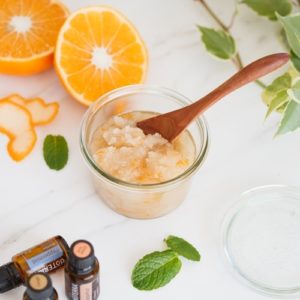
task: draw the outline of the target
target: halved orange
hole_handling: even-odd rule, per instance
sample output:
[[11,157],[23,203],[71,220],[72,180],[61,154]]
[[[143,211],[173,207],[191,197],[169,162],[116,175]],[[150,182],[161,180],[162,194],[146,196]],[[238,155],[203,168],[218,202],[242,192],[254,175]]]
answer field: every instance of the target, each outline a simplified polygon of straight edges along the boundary
[[74,13],[70,16],[62,27],[58,37],[55,55],[55,64],[57,72],[64,85],[71,95],[80,102],[84,104],[89,105],[105,93],[115,88],[127,85],[143,82],[146,73],[147,63],[147,53],[145,45],[137,31],[134,27],[122,14],[111,8],[104,6],[97,6],[84,8]]
[[28,75],[46,70],[53,65],[53,59],[54,48],[57,38],[58,32],[68,15],[68,10],[60,3],[56,0],[0,0],[0,73],[20,75]]

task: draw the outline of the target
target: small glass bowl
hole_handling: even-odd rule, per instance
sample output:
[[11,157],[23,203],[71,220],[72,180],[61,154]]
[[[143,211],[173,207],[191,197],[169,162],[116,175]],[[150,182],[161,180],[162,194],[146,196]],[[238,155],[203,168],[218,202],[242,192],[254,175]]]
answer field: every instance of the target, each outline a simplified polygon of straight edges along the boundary
[[116,178],[107,173],[98,167],[93,158],[91,147],[91,143],[95,130],[112,116],[137,111],[164,113],[178,109],[192,103],[187,98],[176,92],[165,88],[155,87],[151,87],[144,85],[133,85],[114,90],[104,95],[88,109],[83,119],[80,136],[80,144],[83,157],[92,173],[95,187],[97,192],[102,200],[115,211],[121,214],[129,217],[143,219],[159,217],[168,213],[180,205],[188,193],[190,180],[195,173],[202,164],[206,156],[208,149],[208,131],[206,123],[203,117],[198,118],[190,125],[188,129],[194,141],[196,153],[195,160],[191,166],[182,174],[168,181],[156,184],[135,184],[123,181]]
[[232,207],[226,216],[222,228],[222,247],[227,261],[230,265],[234,275],[242,282],[253,289],[257,292],[275,297],[286,298],[300,298],[300,188],[275,185],[256,188],[242,194],[239,202]]

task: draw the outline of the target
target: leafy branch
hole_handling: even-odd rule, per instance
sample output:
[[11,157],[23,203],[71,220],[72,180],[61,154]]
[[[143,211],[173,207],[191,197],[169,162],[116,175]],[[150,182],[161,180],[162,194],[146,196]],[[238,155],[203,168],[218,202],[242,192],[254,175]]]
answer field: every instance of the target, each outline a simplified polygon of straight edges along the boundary
[[239,6],[235,5],[235,9],[233,14],[232,15],[229,25],[228,24],[227,28],[230,29],[232,28],[235,21],[235,19],[238,14],[238,7]]
[[[227,35],[231,37],[230,29],[231,29],[234,24],[235,18],[237,16],[238,12],[237,5],[235,5],[235,10],[233,14],[230,22],[228,26],[223,23],[223,22],[217,15],[210,7],[205,0],[195,0],[197,1],[202,4],[202,5],[205,9],[207,12],[223,31],[223,32],[227,33]],[[236,67],[239,70],[243,68],[244,66],[239,52],[235,50],[235,53],[228,53],[229,57],[226,56],[226,57],[222,59],[230,59]],[[266,89],[266,85],[262,82],[260,80],[256,80],[256,83],[261,87]],[[232,48],[236,48],[234,39],[232,37],[232,41],[229,43],[233,43]],[[221,58],[223,58],[217,55],[216,55],[217,57]]]
[[[242,0],[240,3],[247,6],[261,16],[267,18],[273,22],[278,22],[283,26],[284,39],[290,52],[291,62],[291,67],[290,71],[275,79],[271,84],[267,86],[259,80],[255,82],[264,89],[262,96],[264,102],[268,107],[266,118],[274,111],[281,113],[282,117],[276,135],[278,135],[293,131],[300,128],[300,32],[300,14],[291,14],[294,8],[299,10],[300,6],[300,0]],[[231,29],[234,24],[238,11],[238,7],[236,4],[229,26],[224,23],[207,3],[206,0],[194,0],[200,3],[207,12],[216,23],[220,29],[209,28],[202,26],[198,26],[204,46],[209,53],[220,59],[232,61],[238,70],[244,67],[240,54],[237,50],[235,41],[231,33]]]

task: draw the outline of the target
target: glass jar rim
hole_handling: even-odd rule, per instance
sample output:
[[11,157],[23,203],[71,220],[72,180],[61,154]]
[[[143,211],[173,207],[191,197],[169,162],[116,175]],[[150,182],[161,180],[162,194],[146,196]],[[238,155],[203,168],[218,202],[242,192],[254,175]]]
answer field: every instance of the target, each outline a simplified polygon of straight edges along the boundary
[[97,104],[101,103],[101,106],[119,97],[132,94],[136,94],[140,92],[165,95],[171,98],[182,106],[190,105],[193,102],[183,95],[171,89],[163,87],[143,84],[136,84],[115,89],[103,95],[88,108],[83,117],[80,128],[80,147],[82,155],[92,173],[99,177],[108,181],[113,184],[131,189],[154,189],[163,188],[178,183],[187,178],[191,175],[201,166],[205,159],[208,151],[209,143],[209,136],[207,123],[203,115],[195,119],[193,122],[196,122],[198,131],[202,134],[202,141],[200,150],[193,163],[189,168],[179,175],[169,180],[160,183],[144,184],[130,183],[117,178],[105,172],[105,171],[98,167],[88,149],[86,143],[86,129],[89,124],[88,122],[90,117],[98,111],[101,107],[97,108]]

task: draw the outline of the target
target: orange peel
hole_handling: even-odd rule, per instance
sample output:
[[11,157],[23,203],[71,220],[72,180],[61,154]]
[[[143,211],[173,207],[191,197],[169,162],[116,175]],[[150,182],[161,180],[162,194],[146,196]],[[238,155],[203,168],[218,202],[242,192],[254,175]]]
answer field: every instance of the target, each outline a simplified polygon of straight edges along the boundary
[[40,98],[26,99],[16,93],[5,98],[3,99],[17,104],[23,107],[29,111],[31,115],[33,125],[46,125],[52,122],[58,113],[59,109],[59,104],[56,102],[49,103],[45,103],[45,101]]
[[32,150],[36,142],[37,137],[33,126],[32,119],[31,115],[28,110],[17,104],[3,99],[0,103],[0,132],[4,133],[9,139],[7,146],[8,152],[12,159],[16,161],[20,161],[26,157]]

